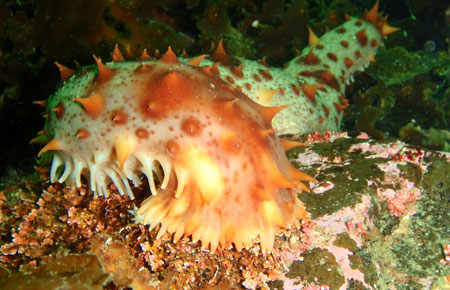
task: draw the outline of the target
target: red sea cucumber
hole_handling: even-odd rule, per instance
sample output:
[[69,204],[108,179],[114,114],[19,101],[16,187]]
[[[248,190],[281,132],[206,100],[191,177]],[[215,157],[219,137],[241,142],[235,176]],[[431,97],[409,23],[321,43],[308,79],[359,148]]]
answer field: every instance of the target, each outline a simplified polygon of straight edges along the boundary
[[[271,120],[283,107],[263,107],[251,100],[239,90],[221,79],[213,71],[213,67],[200,67],[179,61],[170,49],[158,60],[127,62],[119,61],[105,65],[97,58],[97,68],[89,67],[70,77],[48,102],[48,117],[44,131],[54,138],[40,151],[55,150],[51,172],[51,181],[65,182],[73,186],[81,187],[81,174],[89,176],[91,190],[96,194],[108,196],[108,183],[113,182],[121,194],[133,195],[128,178],[136,185],[140,183],[142,174],[147,177],[152,195],[143,202],[137,213],[137,220],[152,227],[161,224],[158,237],[167,231],[174,234],[174,241],[185,235],[201,241],[204,246],[210,245],[212,250],[231,241],[238,248],[250,246],[253,239],[259,236],[263,251],[271,251],[276,230],[309,215],[297,196],[297,192],[308,189],[301,181],[314,179],[298,171],[287,161],[281,141],[272,131]],[[58,171],[63,164],[64,171]]]

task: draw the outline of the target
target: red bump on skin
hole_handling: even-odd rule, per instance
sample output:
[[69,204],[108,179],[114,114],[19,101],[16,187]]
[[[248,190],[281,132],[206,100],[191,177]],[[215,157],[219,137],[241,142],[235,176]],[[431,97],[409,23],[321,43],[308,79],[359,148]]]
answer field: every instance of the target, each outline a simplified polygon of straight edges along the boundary
[[61,119],[65,111],[65,108],[63,103],[61,102],[57,107],[52,109],[52,111],[56,112],[57,118],[60,119]]
[[310,65],[316,65],[320,63],[320,60],[315,56],[313,52],[313,48],[312,47],[310,51],[305,59],[305,64]]
[[321,44],[319,44],[315,47],[318,49],[322,49],[325,47]]
[[343,40],[343,41],[340,42],[340,43],[344,48],[348,48],[349,44],[348,42]]
[[240,152],[242,144],[237,136],[227,136],[222,139],[221,148],[227,153],[232,154],[236,154]]
[[128,118],[128,114],[120,110],[121,111],[113,111],[111,119],[113,122],[113,124],[121,125],[126,124]]
[[226,76],[226,79],[228,83],[233,84],[234,84],[234,79],[230,76]]
[[165,146],[165,148],[167,153],[171,156],[172,156],[176,155],[179,151],[179,146],[177,142],[173,140],[168,140]]
[[148,131],[146,129],[142,128],[137,128],[139,129],[136,129],[135,133],[136,137],[138,137],[140,139],[147,139],[149,135]]
[[342,27],[336,30],[338,33],[345,33],[346,31],[345,27]]
[[82,128],[78,130],[77,135],[78,138],[83,139],[88,138],[90,135],[89,131],[83,128]]
[[314,73],[310,71],[303,71],[299,73],[301,75],[306,77],[310,77],[314,76]]
[[362,27],[362,21],[360,20],[356,22],[356,26],[360,27],[361,25]]
[[380,46],[380,44],[376,39],[372,39],[371,42],[371,46],[374,47]]
[[245,87],[249,92],[251,89],[251,85],[248,83],[247,84],[246,82]]
[[242,65],[241,63],[239,66],[233,67],[230,68],[231,73],[238,78],[243,78]]
[[315,97],[317,89],[321,88],[322,86],[322,84],[311,85],[309,84],[303,84],[302,87],[302,89],[306,97],[314,104],[316,103]]
[[140,74],[148,73],[152,71],[153,67],[152,65],[144,64],[142,64],[142,65],[138,67],[135,71],[135,73]]
[[366,46],[368,42],[368,39],[366,33],[366,29],[363,29],[357,33],[356,37],[358,41],[361,46]]
[[98,73],[95,80],[97,84],[102,84],[109,81],[110,80],[114,77],[115,73],[114,69],[112,69],[103,64],[101,60],[95,56],[93,56],[98,68]]
[[362,56],[362,54],[358,49],[355,53],[355,57],[357,58],[361,58]]
[[335,62],[337,62],[337,56],[333,53],[327,53],[327,57],[331,60]]
[[261,78],[256,74],[253,75],[253,79],[254,79],[258,82],[262,81],[261,80]]
[[326,107],[323,105],[323,109],[326,117],[330,116],[329,115],[330,109]]
[[299,87],[294,85],[295,84],[291,84],[291,87],[294,92],[298,97],[299,94]]
[[272,80],[273,77],[272,77],[270,73],[270,69],[265,70],[259,69],[259,72],[263,77],[264,78],[267,80]]
[[198,120],[193,117],[190,117],[182,121],[181,128],[187,135],[194,137],[200,135],[201,131],[202,131],[201,124]]
[[339,84],[338,82],[330,71],[328,70],[321,74],[320,77],[324,82],[324,83],[333,88],[337,90],[339,90]]
[[355,64],[355,63],[352,59],[348,58],[345,58],[344,61],[347,68],[349,68]]

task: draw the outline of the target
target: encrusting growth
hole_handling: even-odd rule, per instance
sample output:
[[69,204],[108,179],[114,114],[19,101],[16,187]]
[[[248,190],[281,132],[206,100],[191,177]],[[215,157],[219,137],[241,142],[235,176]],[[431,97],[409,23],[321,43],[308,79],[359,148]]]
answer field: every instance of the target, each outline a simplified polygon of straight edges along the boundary
[[[263,251],[271,251],[277,230],[309,215],[297,196],[300,191],[309,191],[303,181],[317,181],[294,168],[286,158],[284,151],[302,144],[281,139],[274,133],[301,132],[308,130],[337,129],[347,103],[343,95],[344,83],[350,79],[353,73],[371,61],[384,36],[394,31],[378,13],[377,4],[361,19],[352,19],[319,39],[311,33],[311,47],[289,63],[286,69],[268,68],[264,60],[259,63],[228,56],[220,43],[215,53],[210,57],[203,55],[192,59],[178,58],[170,48],[157,60],[152,60],[145,50],[138,61],[126,61],[116,45],[112,54],[113,63],[104,63],[95,56],[96,65],[82,68],[76,72],[57,63],[64,85],[46,102],[46,121],[45,128],[33,142],[49,141],[38,154],[52,150],[54,154],[50,175],[51,182],[65,182],[70,186],[81,187],[81,175],[88,177],[90,190],[96,195],[109,196],[108,184],[112,182],[120,193],[133,197],[131,183],[138,186],[146,176],[151,191],[150,195],[141,205],[137,212],[136,220],[153,228],[160,224],[159,237],[167,231],[173,235],[174,243],[184,235],[200,241],[204,247],[210,246],[211,250],[233,243],[238,250],[251,245],[258,236]],[[348,34],[355,36],[353,41]]]

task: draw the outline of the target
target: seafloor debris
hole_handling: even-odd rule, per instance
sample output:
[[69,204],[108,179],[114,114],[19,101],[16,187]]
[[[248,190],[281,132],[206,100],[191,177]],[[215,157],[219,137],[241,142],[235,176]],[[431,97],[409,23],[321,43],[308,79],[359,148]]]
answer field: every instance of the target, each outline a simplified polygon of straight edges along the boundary
[[[77,288],[82,278],[91,288],[118,289],[128,288],[139,289],[400,289],[441,289],[449,286],[450,270],[448,248],[450,238],[448,222],[450,213],[450,154],[428,151],[399,142],[381,143],[370,140],[363,134],[356,138],[349,138],[344,134],[325,133],[305,135],[294,139],[308,144],[288,151],[289,159],[308,173],[321,181],[312,187],[310,193],[299,195],[312,215],[312,220],[278,232],[273,253],[269,255],[262,254],[257,240],[252,247],[238,252],[230,245],[226,248],[220,248],[213,254],[185,237],[174,245],[169,234],[155,240],[158,228],[148,233],[148,226],[138,225],[133,222],[133,207],[142,201],[148,190],[145,185],[135,189],[137,201],[120,196],[111,185],[109,198],[93,198],[83,187],[77,190],[67,189],[58,184],[43,184],[42,194],[36,190],[36,185],[19,184],[0,193],[1,256],[0,285],[6,289],[26,286],[29,280],[39,285],[41,277],[51,277],[53,285]],[[49,175],[41,168],[42,177]]]

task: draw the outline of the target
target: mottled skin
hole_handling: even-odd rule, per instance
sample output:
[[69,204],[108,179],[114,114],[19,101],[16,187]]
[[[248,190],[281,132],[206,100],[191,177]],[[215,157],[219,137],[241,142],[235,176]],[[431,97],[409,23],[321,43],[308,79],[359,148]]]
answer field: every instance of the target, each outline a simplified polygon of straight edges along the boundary
[[[314,180],[292,167],[286,157],[280,141],[271,128],[271,118],[283,108],[271,108],[259,106],[240,91],[222,80],[208,67],[201,68],[179,62],[170,50],[164,57],[157,61],[120,62],[108,64],[107,69],[99,67],[100,72],[91,68],[68,80],[65,84],[49,102],[49,108],[61,108],[50,112],[46,130],[59,142],[50,178],[81,186],[80,176],[82,172],[89,170],[92,191],[108,196],[107,185],[111,179],[122,193],[132,194],[127,178],[139,185],[141,172],[147,176],[153,195],[144,202],[138,212],[137,220],[153,227],[161,223],[160,235],[168,231],[175,234],[175,241],[184,234],[201,240],[206,247],[210,243],[213,251],[220,242],[223,247],[228,242],[233,242],[237,248],[250,245],[253,238],[260,236],[263,250],[271,250],[276,230],[308,215],[296,195],[296,188],[306,188],[297,180]],[[61,158],[65,161],[66,170],[60,177],[57,172]],[[163,176],[159,176],[158,164],[163,168]]]

